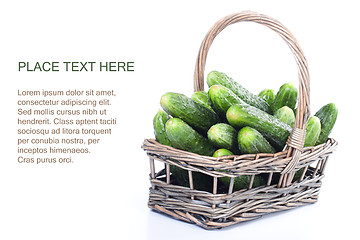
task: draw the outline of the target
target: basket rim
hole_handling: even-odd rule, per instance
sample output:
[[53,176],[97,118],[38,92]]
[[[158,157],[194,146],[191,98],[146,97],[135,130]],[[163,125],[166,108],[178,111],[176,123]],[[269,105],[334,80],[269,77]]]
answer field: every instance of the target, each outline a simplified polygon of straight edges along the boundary
[[[161,161],[168,164],[175,165],[184,169],[193,171],[204,172],[215,177],[222,177],[226,176],[231,177],[244,174],[275,173],[282,172],[283,168],[291,161],[291,157],[287,156],[289,149],[285,149],[284,151],[271,154],[267,153],[249,154],[216,157],[206,156],[178,149],[162,144],[153,139],[145,139],[142,145],[142,148],[150,158]],[[332,153],[337,148],[338,142],[332,138],[328,138],[326,142],[316,146],[304,148],[299,158],[299,162],[293,171],[295,171],[314,162],[320,156],[325,157]],[[216,171],[218,170],[226,170],[224,171]]]

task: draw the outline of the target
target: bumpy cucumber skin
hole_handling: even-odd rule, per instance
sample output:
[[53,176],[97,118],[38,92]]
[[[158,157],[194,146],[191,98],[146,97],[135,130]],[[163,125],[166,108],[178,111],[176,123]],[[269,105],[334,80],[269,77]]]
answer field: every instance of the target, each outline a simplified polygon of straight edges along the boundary
[[267,153],[275,153],[276,151],[271,145],[256,129],[249,127],[244,127],[239,131],[238,136],[238,145],[241,152],[241,153],[246,154]]
[[155,137],[158,142],[164,145],[172,146],[171,145],[170,141],[168,138],[166,133],[165,126],[166,122],[171,118],[167,113],[162,110],[158,110],[158,111],[154,117],[153,120],[153,125]]
[[[197,172],[193,172],[192,175],[193,179],[194,189],[211,192],[212,187],[212,177],[205,174]],[[189,182],[188,171],[185,170],[179,167],[172,165],[170,165],[170,170],[173,176],[177,183],[181,186],[189,187]],[[171,145],[170,141],[169,139],[169,142]]]
[[213,153],[213,157],[217,157],[216,158],[221,156],[234,155],[231,151],[227,149],[222,148],[217,150],[216,150],[214,154]]
[[194,128],[199,131],[203,134],[206,134],[209,128],[220,121],[218,115],[213,111],[205,107],[199,103],[188,97],[182,94],[170,92],[168,92],[161,97],[160,103],[163,109],[169,114],[174,117],[182,119],[184,121]]
[[208,100],[208,93],[204,91],[197,91],[192,94],[191,99],[192,99],[197,102],[211,110],[213,110],[210,105],[210,104]]
[[316,145],[320,144],[325,143],[335,124],[337,117],[338,113],[338,109],[336,105],[333,103],[329,103],[317,111],[315,115],[316,116],[320,119],[321,125],[321,131],[318,140],[316,141]]
[[232,150],[236,150],[236,145],[237,132],[235,128],[228,124],[224,123],[219,123],[212,126],[207,133],[208,138],[213,145],[219,148],[224,148]]
[[248,126],[253,128],[260,132],[271,144],[277,151],[281,151],[284,146],[289,135],[292,129],[290,126],[281,121],[275,117],[250,105],[237,104],[230,107],[227,112],[227,119],[230,124],[237,129]]
[[213,86],[214,85],[221,85],[229,89],[233,92],[241,99],[246,103],[250,105],[254,106],[266,112],[270,113],[271,109],[268,103],[257,95],[253,94],[243,87],[237,82],[232,79],[225,74],[217,71],[213,71],[208,74],[207,79],[207,83],[209,87]]
[[245,103],[245,102],[241,100],[238,96],[229,89],[221,85],[214,85],[210,87],[208,94],[208,98],[212,108],[213,108],[218,115],[224,119],[226,118],[226,112],[230,106],[234,105],[235,104]]
[[285,123],[292,127],[294,127],[293,126],[295,122],[295,115],[293,110],[287,106],[283,106],[274,113],[274,116]]
[[258,95],[259,97],[263,99],[269,104],[270,108],[271,109],[272,109],[272,105],[274,101],[275,97],[275,90],[271,89],[263,89]]
[[294,111],[294,110],[296,106],[298,92],[296,87],[291,83],[284,83],[280,88],[275,97],[275,99],[272,106],[272,112],[274,113],[279,109],[284,106],[288,106],[290,108]]
[[196,153],[201,155],[212,156],[216,149],[214,147],[207,138],[204,137],[196,131],[184,121],[178,118],[173,118],[168,120],[165,126],[166,133],[170,141],[172,146],[176,148],[191,152]]
[[304,147],[312,146],[316,146],[315,145],[320,135],[321,129],[321,123],[319,118],[315,116],[311,116],[308,121],[306,127],[306,134],[305,138]]

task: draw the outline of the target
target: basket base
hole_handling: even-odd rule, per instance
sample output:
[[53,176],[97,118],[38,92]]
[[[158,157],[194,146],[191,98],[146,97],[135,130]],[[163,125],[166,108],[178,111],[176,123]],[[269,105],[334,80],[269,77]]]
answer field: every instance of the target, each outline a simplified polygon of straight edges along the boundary
[[242,222],[254,220],[259,218],[266,214],[271,213],[279,212],[292,209],[293,208],[315,203],[318,200],[314,199],[314,201],[308,202],[297,203],[296,206],[290,206],[292,207],[287,206],[286,209],[275,209],[259,210],[258,212],[254,212],[245,214],[241,214],[241,216],[231,218],[222,220],[215,221],[211,219],[207,219],[202,216],[198,214],[191,214],[191,213],[178,210],[168,210],[158,205],[153,206],[149,205],[149,207],[156,212],[167,215],[179,220],[190,223],[195,224],[207,230],[219,229],[237,224]]
[[152,185],[149,196],[148,207],[158,212],[166,214],[175,218],[189,223],[193,223],[205,229],[217,229],[256,219],[266,214],[287,210],[313,203],[317,201],[321,185],[321,180],[323,176],[319,174],[313,177],[306,177],[303,181],[294,183],[288,187],[284,188],[278,188],[277,185],[263,186],[248,190],[246,189],[235,192],[231,194],[213,194],[205,191],[193,190],[189,188],[175,185],[168,184],[160,180],[155,179],[151,180]]

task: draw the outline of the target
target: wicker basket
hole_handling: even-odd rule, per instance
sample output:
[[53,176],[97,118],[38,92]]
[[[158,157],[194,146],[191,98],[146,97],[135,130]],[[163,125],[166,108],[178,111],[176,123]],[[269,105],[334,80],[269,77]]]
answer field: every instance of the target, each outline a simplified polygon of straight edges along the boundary
[[[148,205],[152,209],[167,214],[184,221],[194,223],[206,229],[219,228],[258,218],[265,214],[290,209],[317,201],[326,164],[329,156],[337,146],[337,141],[329,138],[326,143],[313,147],[303,147],[306,123],[310,115],[309,104],[309,77],[306,59],[295,38],[281,23],[265,15],[246,11],[227,16],[216,23],[207,34],[201,45],[196,63],[194,81],[194,91],[204,90],[204,68],[208,51],[215,37],[226,27],[231,24],[244,21],[255,22],[266,26],[278,33],[290,48],[294,56],[298,67],[299,85],[298,107],[295,124],[283,151],[273,154],[264,153],[233,156],[225,156],[217,158],[199,155],[163,145],[152,139],[146,139],[142,146],[150,160],[150,180],[151,184]],[[213,180],[213,192],[201,191],[194,188],[193,172],[200,172],[210,176]],[[179,186],[174,181],[170,169],[171,164],[188,171],[189,187]],[[251,180],[247,189],[233,191],[234,178],[241,175],[251,175]],[[252,187],[254,177],[259,174],[267,178],[266,185],[254,188]],[[224,189],[218,181],[219,177],[231,177],[229,188]],[[299,180],[293,181],[294,173],[303,167],[304,170]],[[155,160],[164,163],[165,167],[157,172],[155,168]]]

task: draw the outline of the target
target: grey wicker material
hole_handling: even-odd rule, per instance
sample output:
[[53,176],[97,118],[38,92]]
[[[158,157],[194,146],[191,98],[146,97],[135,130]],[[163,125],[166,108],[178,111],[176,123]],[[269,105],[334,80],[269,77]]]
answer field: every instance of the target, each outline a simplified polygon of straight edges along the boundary
[[[318,174],[314,178],[308,177],[304,179],[301,183],[297,183],[285,188],[279,188],[275,185],[260,187],[248,190],[243,190],[237,191],[231,194],[213,194],[201,191],[193,190],[185,187],[169,185],[162,181],[154,179],[151,182],[155,189],[150,189],[149,207],[157,211],[163,212],[172,216],[188,222],[195,223],[206,229],[220,228],[232,225],[237,223],[255,219],[260,217],[265,214],[286,210],[312,203],[317,201],[321,185],[321,180],[323,176]],[[217,207],[213,208],[214,204]]]

